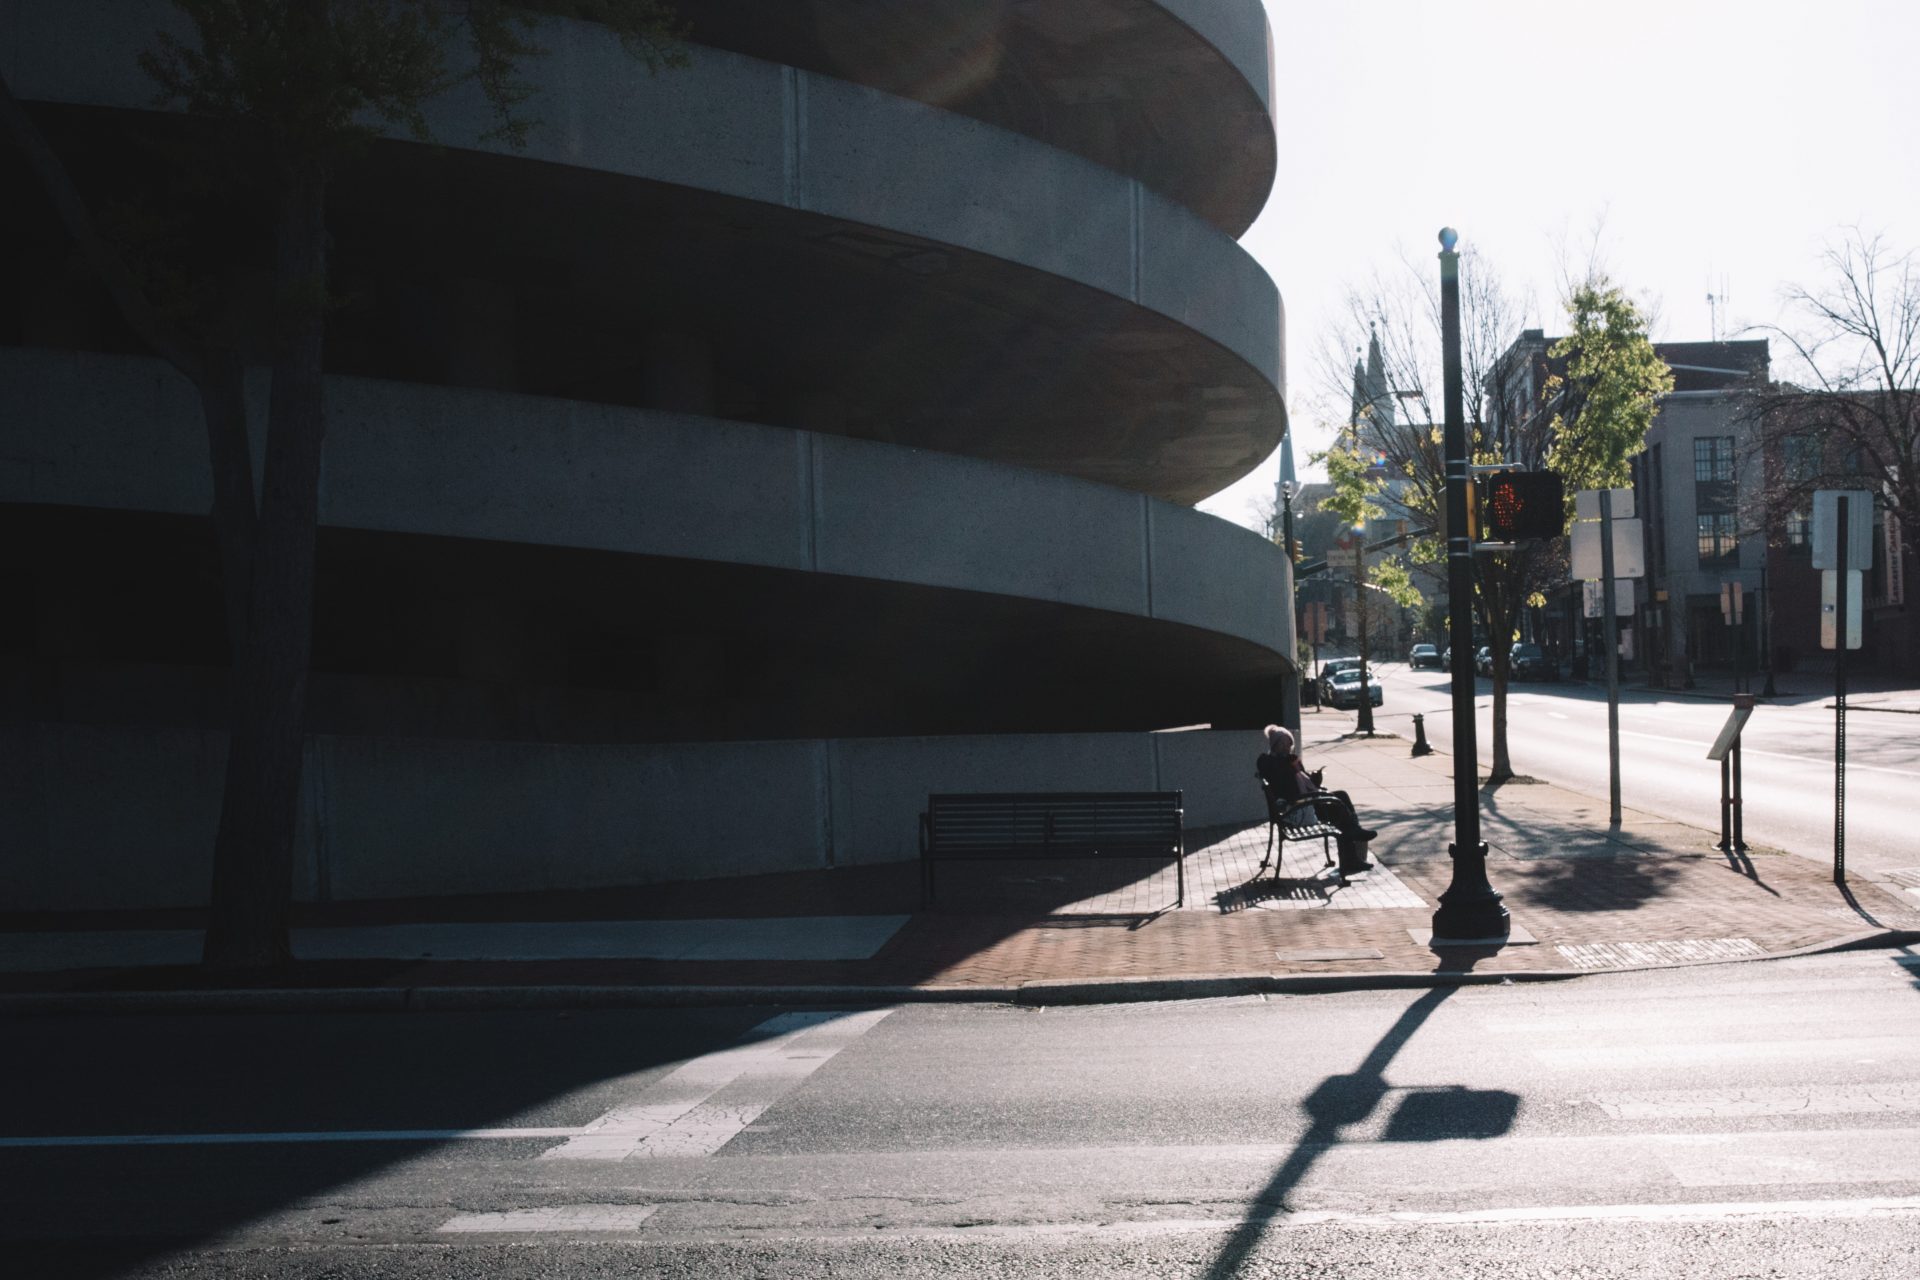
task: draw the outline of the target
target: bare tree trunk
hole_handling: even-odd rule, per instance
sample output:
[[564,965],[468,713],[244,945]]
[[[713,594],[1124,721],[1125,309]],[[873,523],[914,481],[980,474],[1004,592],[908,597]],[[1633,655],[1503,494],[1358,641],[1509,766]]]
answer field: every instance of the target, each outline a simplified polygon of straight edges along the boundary
[[208,966],[228,969],[274,967],[290,961],[289,928],[292,865],[305,723],[307,677],[311,648],[314,562],[324,421],[322,368],[326,258],[324,174],[315,165],[287,174],[277,209],[275,283],[284,319],[284,342],[274,363],[264,483],[250,576],[252,601],[243,649],[235,658],[231,729],[222,812],[216,843],[211,908],[203,958]]
[[244,361],[236,351],[211,347],[204,350],[203,372],[197,383],[208,434],[214,497],[212,512],[220,560],[230,665],[236,673],[246,645],[251,611],[253,558],[258,524],[246,414]]

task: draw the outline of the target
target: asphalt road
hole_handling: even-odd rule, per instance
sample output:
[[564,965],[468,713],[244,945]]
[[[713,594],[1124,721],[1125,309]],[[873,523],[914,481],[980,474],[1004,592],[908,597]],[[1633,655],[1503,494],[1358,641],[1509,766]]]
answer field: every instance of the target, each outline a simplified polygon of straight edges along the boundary
[[[1830,698],[1808,693],[1800,698],[1759,706],[1745,727],[1743,754],[1744,829],[1746,840],[1829,862],[1833,855],[1835,715]],[[1623,690],[1620,705],[1622,806],[1719,830],[1720,766],[1705,756],[1730,714],[1728,703],[1640,690]],[[1920,715],[1851,710],[1847,718],[1846,846],[1849,866],[1877,871],[1920,867],[1914,804],[1920,793]],[[1608,792],[1605,688],[1546,682],[1512,684],[1509,695],[1509,747],[1514,770],[1604,800]],[[1382,663],[1383,706],[1375,711],[1376,728],[1412,737],[1411,714],[1423,712],[1428,739],[1440,750],[1453,753],[1448,673]],[[1352,729],[1354,711],[1303,712],[1307,742]],[[1491,763],[1491,680],[1477,680],[1477,744],[1483,769]]]
[[1913,1276],[1920,1241],[1920,954],[1881,952],[1535,984],[1044,1010],[932,1005],[849,1011],[706,1010],[488,1014],[57,1018],[9,1021],[0,1073],[0,1253],[18,1275],[413,1276],[1165,1275],[1170,1276]]

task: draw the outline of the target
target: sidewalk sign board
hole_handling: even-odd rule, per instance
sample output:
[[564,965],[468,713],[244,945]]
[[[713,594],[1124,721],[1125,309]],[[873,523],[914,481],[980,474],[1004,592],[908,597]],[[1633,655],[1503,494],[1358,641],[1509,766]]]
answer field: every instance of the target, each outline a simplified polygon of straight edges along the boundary
[[[1611,520],[1615,579],[1645,577],[1642,521],[1637,518]],[[1576,521],[1571,530],[1571,579],[1597,582],[1603,577],[1601,527],[1598,523]]]
[[1725,758],[1728,752],[1740,735],[1746,722],[1752,714],[1754,703],[1750,694],[1738,697],[1728,719],[1705,757],[1712,761],[1719,761]]
[[[1820,647],[1831,651],[1837,647],[1838,602],[1837,597],[1839,571],[1834,569],[1822,570],[1820,630]],[[1860,570],[1850,568],[1847,572],[1847,593],[1846,649],[1857,650],[1862,647],[1862,620],[1863,576]]]
[[[1599,490],[1581,490],[1575,494],[1575,520],[1580,521],[1597,521],[1601,519],[1599,504]],[[1634,489],[1612,489],[1611,518],[1615,520],[1629,519],[1635,517],[1634,498]]]
[[1857,570],[1869,568],[1872,562],[1871,532],[1872,528],[1873,494],[1865,490],[1815,490],[1811,526],[1812,568],[1831,571],[1840,568],[1840,531],[1838,527],[1838,503],[1843,496],[1848,500],[1848,527],[1845,533],[1846,565]]
[[[1597,581],[1587,581],[1581,583],[1584,606],[1583,613],[1586,618],[1600,618],[1603,612],[1604,583]],[[1615,614],[1620,617],[1631,617],[1635,607],[1631,578],[1615,578]]]

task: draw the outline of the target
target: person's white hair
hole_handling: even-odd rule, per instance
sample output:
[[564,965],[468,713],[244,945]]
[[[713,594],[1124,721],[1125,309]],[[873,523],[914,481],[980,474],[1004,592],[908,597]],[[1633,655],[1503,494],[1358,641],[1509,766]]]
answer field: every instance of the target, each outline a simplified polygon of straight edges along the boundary
[[1295,738],[1291,731],[1280,725],[1268,725],[1264,731],[1271,753],[1283,755],[1295,755]]

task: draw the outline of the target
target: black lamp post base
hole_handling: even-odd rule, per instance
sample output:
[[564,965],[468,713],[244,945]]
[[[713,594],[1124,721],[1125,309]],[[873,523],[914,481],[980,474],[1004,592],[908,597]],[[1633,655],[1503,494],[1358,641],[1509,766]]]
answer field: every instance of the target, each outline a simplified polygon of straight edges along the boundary
[[1449,845],[1449,855],[1455,865],[1452,883],[1440,897],[1440,904],[1432,918],[1433,937],[1437,940],[1456,939],[1477,940],[1508,937],[1510,930],[1510,916],[1503,904],[1502,895],[1492,887],[1486,876],[1487,845],[1480,842],[1472,855],[1463,859],[1458,845]]

